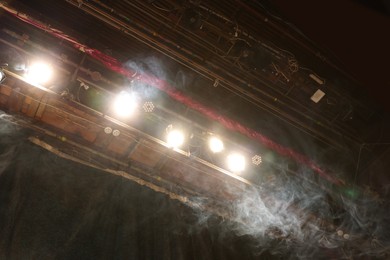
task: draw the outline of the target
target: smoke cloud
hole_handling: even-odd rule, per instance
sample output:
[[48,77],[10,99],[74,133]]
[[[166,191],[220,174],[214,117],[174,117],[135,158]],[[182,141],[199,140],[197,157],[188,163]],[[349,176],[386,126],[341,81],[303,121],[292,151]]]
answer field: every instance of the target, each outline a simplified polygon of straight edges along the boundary
[[[275,254],[288,255],[295,259],[318,259],[362,257],[370,257],[385,258],[390,252],[390,233],[388,229],[390,222],[387,212],[389,208],[389,204],[369,191],[356,187],[331,188],[325,180],[320,178],[312,171],[305,168],[297,169],[299,177],[286,172],[281,172],[274,178],[258,186],[247,188],[232,201],[228,201],[224,207],[228,209],[230,216],[229,221],[224,220],[221,225],[225,228],[227,234],[231,234],[231,230],[238,236],[251,236],[256,242],[256,246],[262,250],[269,250]],[[169,81],[174,81],[178,89],[185,89],[193,80],[182,71],[171,73],[162,62],[154,58],[140,60],[127,63],[130,68],[141,73],[150,73],[159,78]],[[196,210],[200,224],[206,224],[211,215],[199,209],[203,209],[202,204],[210,204],[206,198],[191,198],[199,206]],[[317,151],[313,151],[313,145],[296,136],[291,139],[300,144],[307,152],[318,156]],[[284,133],[287,139],[288,130],[283,129]],[[285,140],[288,144],[291,140]],[[173,74],[174,78],[169,77]]]
[[[341,191],[325,191],[315,184],[287,174],[283,174],[277,178],[260,186],[247,188],[243,191],[232,201],[227,202],[225,206],[230,212],[230,219],[222,224],[224,228],[240,236],[249,236],[253,238],[256,246],[253,250],[261,251],[268,250],[274,254],[293,259],[328,259],[332,258],[345,259],[374,257],[378,259],[387,259],[390,252],[390,235],[389,230],[390,218],[388,214],[389,204],[371,193],[355,187],[355,191],[360,193],[351,197]],[[203,223],[208,215],[197,211]]]
[[147,85],[143,82],[137,79],[139,75],[145,74],[149,74],[154,76],[158,78],[166,80],[167,76],[166,70],[162,69],[164,67],[162,61],[154,57],[139,57],[132,60],[128,61],[124,64],[124,67],[131,70],[135,72],[131,81],[130,84],[131,89],[141,96],[143,98],[147,100],[152,100],[158,97],[158,91],[156,88]]

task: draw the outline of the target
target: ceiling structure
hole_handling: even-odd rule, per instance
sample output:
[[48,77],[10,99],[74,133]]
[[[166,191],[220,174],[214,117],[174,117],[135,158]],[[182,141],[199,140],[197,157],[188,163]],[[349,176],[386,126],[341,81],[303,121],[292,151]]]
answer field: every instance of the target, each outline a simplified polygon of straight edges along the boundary
[[[292,23],[308,36],[308,37],[333,54],[334,58],[340,62],[341,67],[351,75],[355,79],[356,83],[361,85],[368,90],[366,91],[379,102],[388,110],[389,108],[388,103],[382,94],[389,87],[390,83],[386,75],[388,70],[386,63],[390,56],[390,51],[386,48],[390,43],[389,39],[385,36],[390,25],[389,16],[389,1],[386,0],[374,1],[357,0],[353,1],[341,1],[336,5],[322,1],[315,4],[312,2],[304,0],[292,4],[281,1],[272,1],[279,8],[279,12],[284,14],[288,19]],[[305,10],[314,10],[316,9],[322,12],[308,12]],[[328,19],[330,13],[333,19]]]
[[[388,119],[382,107],[367,96],[364,82],[356,81],[332,54],[323,50],[281,18],[273,14],[268,4],[254,1],[225,1],[223,5],[212,1],[72,1],[21,1],[2,3],[0,43],[7,76],[1,87],[0,107],[14,116],[7,120],[32,130],[30,141],[60,156],[125,178],[187,204],[251,227],[249,220],[235,214],[233,209],[226,206],[254,189],[272,206],[284,201],[291,212],[303,219],[300,223],[303,230],[310,229],[310,223],[315,223],[330,234],[328,238],[338,236],[337,245],[350,239],[337,233],[338,220],[322,215],[320,209],[306,208],[299,200],[299,193],[293,203],[273,193],[285,185],[303,185],[309,194],[314,190],[325,192],[334,208],[339,208],[341,194],[356,190],[375,201],[378,192],[386,195],[376,179],[368,179],[360,173],[369,172],[388,157]],[[242,152],[247,159],[247,170],[240,175],[231,172],[226,168],[225,157],[208,151],[206,141],[211,134],[224,138],[226,150]],[[42,57],[50,60],[56,69],[55,79],[43,87],[31,85],[23,76],[23,68],[33,60]],[[141,104],[136,116],[130,119],[119,118],[113,112],[110,105],[116,94],[125,89],[138,93]],[[169,125],[185,127],[188,139],[181,149],[170,149],[164,139]],[[285,232],[272,225],[265,233],[275,239],[289,239]],[[358,242],[365,239],[366,230],[355,230]],[[358,189],[356,184],[369,185],[369,189]],[[382,255],[388,249],[378,249]]]

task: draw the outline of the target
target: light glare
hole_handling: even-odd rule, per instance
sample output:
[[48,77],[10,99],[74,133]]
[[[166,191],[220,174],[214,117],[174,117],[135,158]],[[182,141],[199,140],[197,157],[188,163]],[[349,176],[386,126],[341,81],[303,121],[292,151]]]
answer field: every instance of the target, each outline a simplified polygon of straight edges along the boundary
[[49,64],[42,62],[35,62],[29,66],[26,72],[25,77],[27,81],[33,84],[43,84],[47,82],[51,79],[53,73],[53,69],[52,68]]
[[168,132],[167,137],[167,143],[169,147],[176,148],[180,147],[184,142],[184,133],[178,130],[172,130]]
[[243,155],[237,153],[233,153],[228,156],[227,161],[228,167],[230,171],[238,173],[243,171],[244,170],[245,170],[246,163],[245,158]]
[[218,138],[213,136],[214,137],[210,137],[209,142],[209,146],[210,150],[214,153],[218,153],[222,151],[224,149],[224,145],[222,141]]
[[118,116],[123,117],[128,117],[132,115],[136,109],[137,107],[137,102],[136,98],[133,94],[123,91],[119,93],[114,102],[114,106],[113,107],[114,111]]

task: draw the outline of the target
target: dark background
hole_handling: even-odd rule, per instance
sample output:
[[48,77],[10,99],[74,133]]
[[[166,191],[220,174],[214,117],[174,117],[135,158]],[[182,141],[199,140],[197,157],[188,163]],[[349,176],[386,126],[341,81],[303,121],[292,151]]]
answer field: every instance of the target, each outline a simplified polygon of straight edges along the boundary
[[390,74],[390,39],[389,35],[390,27],[390,5],[388,0],[382,0],[366,1],[364,0],[352,1],[343,0],[339,1],[316,1],[304,0],[290,1],[274,0],[268,2],[277,9],[274,10],[284,17],[298,28],[309,38],[321,47],[333,53],[335,57],[343,66],[347,73],[351,74],[357,81],[361,83],[378,102],[389,111],[390,105],[388,98],[390,83],[389,72]]
[[275,258],[255,248],[255,243],[248,237],[239,237],[225,228],[222,220],[211,217],[200,223],[199,213],[161,194],[122,178],[85,167],[60,158],[55,155],[32,144],[27,141],[28,133],[0,119],[0,259],[260,259]]

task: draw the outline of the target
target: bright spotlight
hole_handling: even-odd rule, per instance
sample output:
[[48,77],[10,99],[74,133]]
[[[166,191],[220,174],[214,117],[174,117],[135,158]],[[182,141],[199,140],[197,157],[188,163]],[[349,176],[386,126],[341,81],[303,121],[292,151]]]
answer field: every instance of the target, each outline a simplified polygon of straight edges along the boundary
[[246,162],[245,158],[243,155],[236,153],[232,153],[234,154],[230,154],[227,159],[228,168],[233,172],[242,172],[244,169],[245,171]]
[[53,69],[52,68],[49,64],[42,62],[36,62],[32,64],[26,69],[25,77],[27,81],[33,84],[43,84],[47,82],[51,79],[53,73]]
[[218,138],[214,136],[213,136],[209,138],[209,146],[210,150],[214,153],[218,153],[222,151],[224,149],[224,145],[222,141]]
[[169,125],[166,130],[167,132],[167,143],[169,147],[173,148],[177,148],[181,146],[184,142],[185,138],[185,136],[183,132],[177,129],[173,129],[172,125]]
[[123,91],[119,93],[114,101],[113,108],[114,112],[120,117],[128,117],[132,115],[135,111],[137,107],[137,100],[134,94],[124,91]]

